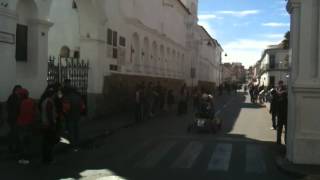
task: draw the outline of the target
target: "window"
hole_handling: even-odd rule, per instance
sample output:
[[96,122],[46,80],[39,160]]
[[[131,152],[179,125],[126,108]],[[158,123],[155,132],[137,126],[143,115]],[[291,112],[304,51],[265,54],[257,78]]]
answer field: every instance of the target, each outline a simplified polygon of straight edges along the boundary
[[[117,49],[118,44],[118,35],[117,31],[113,31],[112,29],[108,29],[107,32],[107,43],[109,46],[107,48],[108,54],[107,52],[108,56],[108,57],[117,59],[118,57],[118,47]],[[120,40],[120,44],[124,44],[125,45],[125,39],[122,37],[120,37],[124,39],[120,39],[119,42]],[[123,40],[124,42],[122,42]]]
[[80,59],[80,53],[77,49],[75,52],[74,50],[74,54],[73,57],[77,59]]
[[119,45],[125,47],[126,45],[126,39],[124,37],[120,36],[119,41]]
[[75,9],[77,9],[77,5],[75,1],[76,0],[73,0],[72,4],[72,8]]
[[269,67],[270,69],[274,69],[276,64],[275,63],[275,55],[270,55],[269,58]]
[[117,32],[115,31],[113,31],[113,38],[112,36],[113,40],[113,46],[116,47],[117,47]]
[[113,33],[111,29],[108,29],[107,32],[107,43],[108,45],[112,45],[112,37]]
[[17,26],[16,33],[16,60],[19,61],[27,61],[27,56],[28,44],[27,46],[28,40],[28,27],[26,25],[22,25],[18,24]]
[[117,71],[118,70],[118,66],[116,65],[111,65],[113,64],[109,65],[109,69],[113,71]]
[[118,57],[118,49],[117,48],[113,48],[113,58],[117,59]]

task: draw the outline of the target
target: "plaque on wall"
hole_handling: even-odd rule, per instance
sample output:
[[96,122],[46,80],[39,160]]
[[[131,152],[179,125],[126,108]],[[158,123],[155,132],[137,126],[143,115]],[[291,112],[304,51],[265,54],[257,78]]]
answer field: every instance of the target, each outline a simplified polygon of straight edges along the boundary
[[13,44],[15,44],[15,36],[14,34],[0,31],[0,43]]

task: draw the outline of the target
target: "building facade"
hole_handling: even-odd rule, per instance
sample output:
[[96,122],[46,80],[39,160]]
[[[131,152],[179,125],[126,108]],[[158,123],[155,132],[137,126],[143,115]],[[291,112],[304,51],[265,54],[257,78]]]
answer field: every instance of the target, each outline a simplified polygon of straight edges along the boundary
[[225,63],[223,64],[222,73],[222,82],[231,83],[235,82],[237,83],[241,82],[242,84],[245,80],[246,76],[246,72],[244,67],[241,63],[237,63],[236,62],[232,63]]
[[289,50],[288,49],[284,49],[281,45],[276,45],[274,46],[269,46],[269,48],[265,50],[264,51],[260,60],[259,65],[260,66],[257,78],[261,85],[263,85],[269,87],[275,87],[278,81],[282,80],[285,84],[286,85],[287,85],[288,79],[289,56],[288,54]]
[[[5,100],[10,93],[12,87],[16,84],[20,84],[30,90],[31,96],[38,99],[47,84],[47,78],[48,56],[62,56],[78,58],[88,60],[90,64],[88,82],[89,101],[91,109],[95,112],[100,104],[115,97],[115,93],[122,92],[116,95],[121,97],[125,95],[130,96],[136,84],[143,81],[158,81],[169,88],[177,88],[186,82],[189,87],[196,86],[201,81],[217,84],[219,73],[218,69],[221,61],[221,55],[222,49],[218,42],[212,38],[197,25],[198,18],[197,14],[198,0],[105,0],[101,1],[89,0],[49,0],[45,1],[35,0],[1,0],[0,2],[8,5],[0,7],[0,55],[4,62],[0,69],[0,83],[4,86],[0,90],[0,102]],[[212,46],[208,47],[200,43],[201,39],[210,39]]]

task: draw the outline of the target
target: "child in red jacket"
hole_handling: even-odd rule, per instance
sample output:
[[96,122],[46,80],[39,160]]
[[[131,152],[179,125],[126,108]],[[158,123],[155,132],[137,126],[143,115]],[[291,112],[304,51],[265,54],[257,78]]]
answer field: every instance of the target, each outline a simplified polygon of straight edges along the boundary
[[19,90],[19,95],[21,98],[21,102],[20,109],[17,121],[18,131],[20,156],[19,159],[19,164],[29,164],[29,160],[27,156],[29,147],[30,138],[32,131],[32,125],[34,121],[35,117],[35,113],[36,107],[34,102],[30,97],[29,99],[29,94],[28,90],[24,89]]

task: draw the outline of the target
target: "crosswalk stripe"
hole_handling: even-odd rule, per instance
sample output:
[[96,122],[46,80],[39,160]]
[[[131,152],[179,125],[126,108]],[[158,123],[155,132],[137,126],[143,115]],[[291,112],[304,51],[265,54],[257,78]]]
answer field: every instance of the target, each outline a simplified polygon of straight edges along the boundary
[[191,168],[193,164],[201,152],[203,148],[203,145],[199,142],[197,142],[193,141],[195,142],[190,142],[183,152],[176,160],[171,167],[172,168]]
[[258,145],[247,145],[246,148],[246,172],[249,173],[262,173],[266,172],[266,165],[263,159],[263,155],[262,150]]
[[135,166],[135,167],[146,168],[150,168],[155,167],[158,162],[168,153],[171,148],[175,146],[176,142],[172,141],[168,141],[168,142],[158,144],[151,152],[147,154],[143,160],[136,163]]
[[228,171],[232,152],[232,144],[227,144],[223,143],[225,144],[219,144],[216,146],[211,158],[211,159],[208,164],[208,170],[226,171]]
[[146,140],[136,146],[131,147],[129,151],[126,156],[126,158],[132,158],[138,153],[148,146],[149,146],[152,141],[150,140]]

